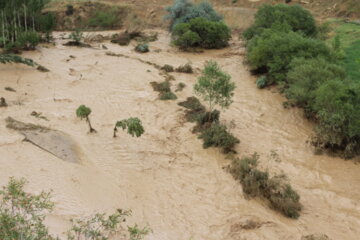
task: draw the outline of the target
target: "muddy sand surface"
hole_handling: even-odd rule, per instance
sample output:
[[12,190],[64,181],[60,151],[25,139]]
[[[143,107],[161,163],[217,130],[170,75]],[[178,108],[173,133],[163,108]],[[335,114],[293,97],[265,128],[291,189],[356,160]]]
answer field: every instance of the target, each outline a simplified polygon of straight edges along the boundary
[[[298,109],[283,109],[282,104],[283,98],[272,90],[258,90],[243,61],[241,42],[234,40],[229,48],[198,53],[183,53],[169,46],[170,35],[160,30],[159,40],[150,44],[150,52],[145,54],[136,53],[134,49],[135,41],[125,47],[109,43],[102,43],[109,49],[103,49],[100,44],[93,44],[93,48],[66,47],[61,44],[65,41],[58,38],[55,46],[40,47],[37,51],[23,54],[48,68],[50,72],[44,74],[26,66],[16,65],[0,65],[0,96],[6,97],[9,107],[0,109],[0,185],[6,184],[10,176],[24,177],[29,181],[28,190],[34,192],[53,189],[53,200],[57,206],[47,220],[52,232],[61,235],[68,227],[67,219],[103,211],[110,212],[118,208],[131,209],[134,213],[128,225],[135,222],[142,226],[148,224],[154,231],[146,239],[155,240],[213,240],[268,239],[273,240],[300,239],[303,234],[324,233],[334,240],[346,240],[359,239],[360,233],[360,166],[353,162],[325,155],[314,155],[313,150],[306,142],[312,134],[312,126]],[[211,59],[215,60],[231,75],[237,86],[233,103],[229,109],[222,113],[221,120],[229,125],[232,120],[235,125],[232,131],[241,141],[236,150],[240,156],[258,152],[261,156],[261,167],[273,173],[286,173],[294,189],[300,194],[304,209],[299,220],[288,219],[272,210],[264,203],[255,199],[246,199],[239,184],[223,168],[230,163],[218,149],[203,149],[201,141],[191,133],[192,124],[185,121],[183,110],[177,103],[193,95],[192,87],[204,63]],[[82,160],[80,164],[64,161],[28,142],[22,141],[24,137],[19,132],[6,128],[5,119],[9,116],[20,121],[37,124],[66,133],[80,147]],[[180,82],[187,84],[183,91],[176,93],[179,99],[172,101],[160,101],[150,85],[152,81],[164,81],[157,68],[145,63],[147,61],[160,65],[169,64],[176,66],[190,62],[197,69],[195,74],[174,73],[173,91]],[[121,131],[116,139],[111,137],[115,122],[127,117],[139,117],[143,123],[146,133],[139,138],[134,138]],[[87,123],[76,118],[75,110],[82,103],[92,108],[91,121],[98,133],[89,135]],[[255,229],[245,229],[243,224],[251,220],[257,223]],[[31,116],[32,111],[41,112],[49,121]],[[118,57],[106,55],[108,51],[129,57]],[[17,92],[4,91],[4,87],[13,87]],[[277,158],[269,158],[270,153],[276,153]]]

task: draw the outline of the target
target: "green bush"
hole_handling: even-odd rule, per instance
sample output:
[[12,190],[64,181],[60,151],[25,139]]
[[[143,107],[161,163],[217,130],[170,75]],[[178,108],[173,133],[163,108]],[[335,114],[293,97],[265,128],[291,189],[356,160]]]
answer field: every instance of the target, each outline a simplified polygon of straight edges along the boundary
[[187,0],[174,0],[173,5],[166,8],[168,14],[165,19],[170,21],[170,30],[172,31],[177,24],[190,22],[192,19],[201,17],[209,21],[213,21],[217,22],[222,20],[222,16],[221,16],[215,11],[210,3],[206,2],[202,2],[196,5],[194,5],[191,1]]
[[313,17],[310,12],[299,5],[291,5],[281,4],[273,5],[263,4],[257,12],[255,16],[255,23],[243,33],[244,38],[248,40],[261,33],[265,29],[272,28],[274,24],[288,25],[292,31],[296,32],[300,32],[306,36],[311,37],[316,37],[318,32],[315,21]]
[[299,195],[295,192],[289,184],[285,182],[283,176],[275,176],[269,179],[269,173],[266,171],[262,171],[257,169],[259,157],[255,152],[253,155],[241,158],[234,158],[230,167],[230,171],[234,178],[240,181],[242,185],[244,193],[252,197],[260,197],[267,200],[272,208],[279,211],[286,216],[290,218],[298,218],[300,214],[299,214],[302,208]]
[[154,90],[159,92],[159,99],[162,100],[173,100],[177,99],[177,96],[172,92],[170,87],[171,85],[169,81],[165,81],[160,83],[154,82],[149,83],[151,84]]
[[285,92],[286,96],[290,101],[298,106],[307,108],[308,110],[313,108],[314,100],[316,96],[315,92],[321,85],[330,80],[339,79],[346,79],[346,74],[343,68],[337,64],[331,63],[322,58],[307,59],[301,58],[299,59],[295,59],[291,62],[290,69],[287,75],[287,80],[289,85]]
[[177,84],[177,88],[176,88],[175,92],[181,91],[186,87],[185,83],[180,82],[180,83]]
[[359,153],[360,141],[360,111],[359,107],[360,101],[360,84],[337,80],[330,80],[323,84],[315,91],[314,110],[317,114],[318,124],[316,128],[317,136],[317,141],[324,144],[327,147],[333,150],[341,150],[345,157],[351,157]]
[[240,143],[240,141],[230,133],[227,131],[227,127],[218,123],[213,123],[210,127],[203,130],[199,136],[200,139],[203,139],[203,147],[205,148],[214,147],[218,147],[223,149],[223,152],[227,153],[233,151],[236,144]]
[[230,28],[226,24],[222,22],[218,22],[210,21],[204,18],[195,18],[186,23],[181,23],[176,25],[173,30],[172,35],[174,40],[174,44],[181,48],[186,49],[191,47],[214,48],[216,49],[221,48],[228,46],[228,41],[230,40],[231,36]]
[[27,32],[23,32],[19,35],[17,40],[22,49],[27,50],[34,50],[39,43],[40,43],[41,37],[37,32],[29,31]]
[[149,52],[149,48],[148,44],[144,43],[146,44],[139,44],[135,47],[135,51],[137,52],[144,53]]
[[249,41],[247,52],[247,60],[253,72],[260,73],[267,73],[267,79],[269,84],[276,82],[286,81],[286,75],[290,68],[291,61],[295,58],[300,58],[309,59],[318,57],[322,57],[327,60],[331,60],[333,55],[330,48],[322,41],[314,39],[306,38],[295,32],[284,32],[270,29],[263,32],[263,33]]
[[76,30],[72,32],[69,36],[69,37],[76,45],[80,45],[81,42],[83,38],[83,32],[82,32],[78,29],[76,29]]

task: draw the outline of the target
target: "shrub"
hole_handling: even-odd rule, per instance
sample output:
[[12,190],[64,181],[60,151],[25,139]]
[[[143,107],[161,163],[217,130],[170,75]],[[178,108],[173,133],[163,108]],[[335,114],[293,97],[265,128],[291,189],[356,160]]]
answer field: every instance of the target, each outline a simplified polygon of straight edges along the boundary
[[210,127],[203,130],[199,136],[200,139],[203,139],[203,146],[205,149],[211,147],[218,147],[223,149],[223,152],[227,153],[231,151],[235,151],[233,149],[236,144],[240,143],[240,141],[230,133],[227,130],[226,126],[222,125],[218,123],[213,123]]
[[26,183],[25,179],[18,180],[11,178],[7,186],[3,187],[0,191],[0,239],[23,239],[46,240],[56,240],[49,233],[47,228],[44,223],[46,213],[50,212],[53,208],[53,204],[50,200],[50,192],[42,192],[37,195],[24,192],[24,187]]
[[255,23],[243,33],[244,38],[248,40],[252,39],[256,35],[261,33],[265,29],[272,28],[274,24],[288,25],[292,31],[296,32],[300,32],[306,36],[311,37],[316,37],[317,33],[317,29],[315,21],[313,17],[309,11],[298,5],[289,5],[281,4],[273,5],[263,4],[257,12],[255,16]]
[[301,107],[305,107],[309,110],[313,108],[314,100],[316,96],[315,92],[321,85],[330,80],[337,79],[346,79],[346,74],[343,68],[336,64],[331,63],[322,58],[308,59],[300,58],[302,59],[295,59],[291,62],[290,66],[290,70],[287,75],[287,80],[289,84],[288,88],[285,92],[288,99],[293,103]]
[[92,110],[84,105],[81,105],[77,108],[76,113],[77,117],[81,118],[79,119],[83,119],[85,118],[87,123],[88,123],[90,131],[90,133],[95,132],[97,131],[92,127],[92,126],[90,122],[89,115],[91,114]]
[[80,45],[81,42],[83,38],[83,32],[82,32],[78,29],[76,29],[76,30],[72,32],[69,36],[69,37],[76,45]]
[[161,94],[160,95],[160,100],[173,100],[177,99],[177,96],[172,92],[165,92]]
[[267,80],[266,76],[263,76],[259,77],[256,81],[257,87],[260,89],[262,89],[266,87],[267,85]]
[[181,91],[187,86],[183,83],[182,82],[178,83],[177,87],[175,91],[176,92]]
[[204,18],[195,18],[186,23],[182,23],[175,26],[173,31],[172,36],[174,40],[174,44],[181,48],[186,49],[191,47],[214,48],[216,49],[221,48],[228,46],[228,42],[231,37],[230,29],[225,23],[221,22],[216,22],[207,20]]
[[152,88],[153,86],[154,91],[158,91],[159,93],[159,99],[162,100],[173,100],[177,99],[177,96],[172,92],[171,91],[170,86],[170,82],[169,81],[165,81],[160,83],[155,82],[151,82]]
[[317,137],[317,141],[325,146],[334,150],[342,150],[345,157],[351,157],[359,153],[360,141],[360,110],[358,106],[360,102],[360,87],[359,83],[353,84],[345,81],[335,80],[330,80],[320,86],[315,92],[315,98],[313,106],[314,110],[317,114],[318,122],[316,129]]
[[40,43],[41,37],[37,32],[29,31],[27,32],[23,32],[20,34],[19,35],[17,40],[22,49],[27,50],[34,50],[39,43]]
[[165,64],[161,69],[165,71],[166,72],[174,72],[174,70],[173,66],[166,64]]
[[180,66],[175,69],[176,72],[187,73],[193,73],[193,69],[191,65],[192,64],[186,63],[188,64],[182,65]]
[[302,58],[309,59],[318,57],[322,57],[327,60],[332,60],[332,54],[330,49],[323,41],[303,37],[301,35],[294,32],[283,32],[271,29],[265,31],[257,37],[254,38],[249,42],[247,52],[247,60],[253,72],[260,73],[267,73],[267,79],[269,84],[276,82],[286,81],[286,75],[289,70],[291,61],[295,58]]
[[188,122],[194,122],[198,119],[199,114],[203,114],[205,112],[205,108],[196,97],[189,97],[184,101],[177,104],[179,105],[186,108],[187,109],[186,112],[185,116]]
[[69,16],[73,15],[74,11],[74,9],[73,5],[69,4],[66,6],[66,9],[65,13],[68,17]]
[[139,44],[135,47],[135,51],[142,53],[144,53],[149,52],[149,48],[148,44]]
[[210,3],[206,2],[202,2],[197,5],[194,4],[188,0],[174,0],[173,5],[166,8],[168,15],[164,18],[170,21],[170,30],[172,31],[177,24],[190,22],[192,19],[201,17],[209,21],[214,21],[216,22],[222,20],[222,16],[221,16],[215,11]]
[[200,132],[201,132],[208,128],[212,126],[213,123],[219,123],[220,113],[218,110],[214,110],[211,112],[205,112],[205,111],[198,113],[195,117],[196,122],[196,126],[193,129],[193,133]]
[[201,76],[199,77],[197,82],[194,86],[194,90],[196,94],[202,97],[204,101],[208,102],[210,111],[217,105],[223,108],[228,108],[232,102],[232,98],[234,94],[235,85],[234,82],[231,82],[231,76],[221,70],[217,63],[214,61],[210,61],[206,63],[206,64]]
[[261,171],[257,169],[259,157],[257,153],[252,154],[254,155],[241,158],[234,158],[230,167],[230,171],[234,178],[240,181],[243,187],[244,193],[252,197],[260,197],[267,200],[272,208],[279,211],[284,215],[290,218],[298,218],[302,207],[299,196],[292,188],[289,184],[284,181],[284,176],[275,176],[269,179],[269,173],[266,171]]
[[171,91],[170,87],[170,83],[169,81],[165,81],[160,83],[155,82],[151,82],[151,84],[153,88],[154,91],[163,92],[167,92]]

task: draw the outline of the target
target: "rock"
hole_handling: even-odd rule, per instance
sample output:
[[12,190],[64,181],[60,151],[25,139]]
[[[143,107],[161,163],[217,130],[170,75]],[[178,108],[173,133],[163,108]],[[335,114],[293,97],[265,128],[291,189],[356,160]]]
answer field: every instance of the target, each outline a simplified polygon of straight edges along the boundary
[[7,107],[8,106],[4,97],[1,97],[0,100],[0,107]]
[[310,235],[302,236],[301,240],[331,240],[327,235],[323,234],[312,234]]

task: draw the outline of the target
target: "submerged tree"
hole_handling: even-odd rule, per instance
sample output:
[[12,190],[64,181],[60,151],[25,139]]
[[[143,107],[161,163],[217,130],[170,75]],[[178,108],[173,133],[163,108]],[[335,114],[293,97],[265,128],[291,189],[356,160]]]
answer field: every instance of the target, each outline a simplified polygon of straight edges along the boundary
[[209,109],[211,113],[213,109],[217,104],[222,108],[228,108],[232,102],[232,98],[234,94],[235,84],[234,82],[231,82],[231,76],[221,70],[218,64],[214,61],[210,61],[206,63],[206,64],[201,76],[199,77],[197,82],[194,86],[195,95],[196,94],[202,97],[204,101],[206,101],[209,105]]
[[76,114],[80,119],[84,119],[85,118],[87,123],[88,123],[90,131],[90,133],[95,132],[97,131],[92,127],[92,126],[90,122],[89,116],[91,113],[91,109],[85,106],[86,105],[81,105],[81,107],[80,105],[76,111]]
[[120,127],[124,130],[127,128],[127,130],[128,134],[129,134],[134,137],[134,136],[139,137],[144,133],[144,129],[142,125],[141,120],[138,118],[129,118],[117,122],[115,125],[114,129],[114,133],[113,137],[115,138],[116,136],[117,128]]

